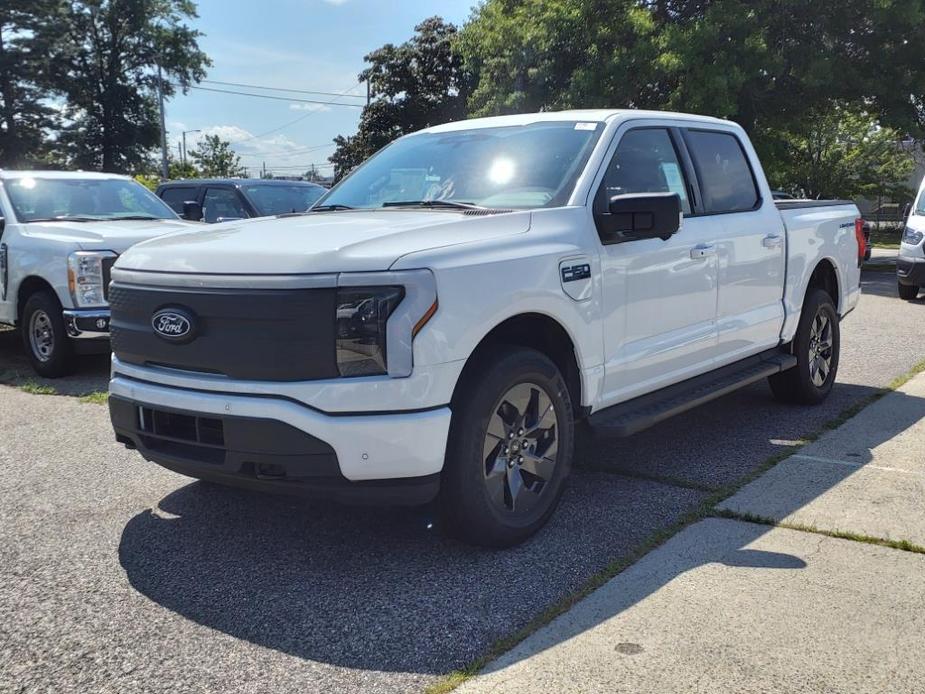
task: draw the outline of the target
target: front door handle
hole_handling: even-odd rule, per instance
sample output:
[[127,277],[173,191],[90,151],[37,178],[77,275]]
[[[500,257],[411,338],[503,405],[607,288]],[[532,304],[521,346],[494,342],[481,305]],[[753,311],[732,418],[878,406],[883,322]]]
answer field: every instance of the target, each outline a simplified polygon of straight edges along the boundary
[[778,248],[782,245],[783,239],[780,235],[774,234],[770,234],[763,238],[762,243],[764,247],[769,249]]
[[714,244],[701,244],[690,249],[690,257],[693,259],[699,259],[711,257],[716,255],[716,250]]

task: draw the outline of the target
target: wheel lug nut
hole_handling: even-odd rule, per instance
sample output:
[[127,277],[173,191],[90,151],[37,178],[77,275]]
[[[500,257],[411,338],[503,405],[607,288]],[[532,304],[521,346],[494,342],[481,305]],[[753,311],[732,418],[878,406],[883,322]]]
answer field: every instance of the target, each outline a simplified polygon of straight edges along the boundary
[[525,461],[524,460],[523,456],[519,456],[518,461],[519,464],[521,464]]
[[524,428],[523,430],[522,428],[518,430],[518,436],[523,436],[524,432]]
[[514,433],[512,432],[510,432],[508,438],[510,439],[514,438]]

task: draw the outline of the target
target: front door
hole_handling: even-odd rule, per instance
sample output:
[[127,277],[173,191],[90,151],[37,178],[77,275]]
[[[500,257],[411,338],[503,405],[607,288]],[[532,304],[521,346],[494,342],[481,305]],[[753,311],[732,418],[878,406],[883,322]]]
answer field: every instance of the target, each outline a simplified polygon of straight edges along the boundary
[[679,231],[666,241],[659,239],[632,240],[603,245],[602,254],[605,381],[602,405],[607,406],[688,378],[707,369],[714,358],[717,340],[716,319],[718,272],[714,226],[709,218],[691,216],[689,168],[683,161],[677,131],[664,127],[632,127],[621,135],[595,200],[595,210],[605,209],[611,196],[620,194],[675,191],[681,198],[685,218]]

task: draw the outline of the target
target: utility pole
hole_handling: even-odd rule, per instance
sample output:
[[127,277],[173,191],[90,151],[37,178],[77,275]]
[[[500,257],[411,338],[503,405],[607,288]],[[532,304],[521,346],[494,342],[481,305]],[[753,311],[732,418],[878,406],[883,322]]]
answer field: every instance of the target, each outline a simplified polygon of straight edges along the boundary
[[186,135],[189,133],[197,133],[202,131],[199,129],[195,129],[191,130],[187,130],[182,132],[182,154],[181,158],[184,165],[186,165],[187,161],[187,154]]
[[165,110],[162,80],[162,73],[160,65],[158,63],[157,72],[157,95],[159,104],[160,118],[161,142],[161,171],[162,179],[165,180],[169,177],[167,138],[165,119]]

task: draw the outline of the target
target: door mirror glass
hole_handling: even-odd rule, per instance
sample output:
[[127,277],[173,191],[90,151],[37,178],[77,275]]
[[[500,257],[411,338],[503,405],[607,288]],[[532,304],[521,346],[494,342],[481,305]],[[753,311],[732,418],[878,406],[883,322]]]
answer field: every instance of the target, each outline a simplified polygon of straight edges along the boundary
[[680,229],[682,214],[681,198],[675,193],[638,193],[611,197],[608,206],[608,214],[601,215],[600,221],[606,235],[605,242],[610,243],[652,238],[667,240]]
[[201,204],[195,201],[184,201],[183,206],[182,218],[191,221],[202,221],[203,217],[203,209]]

